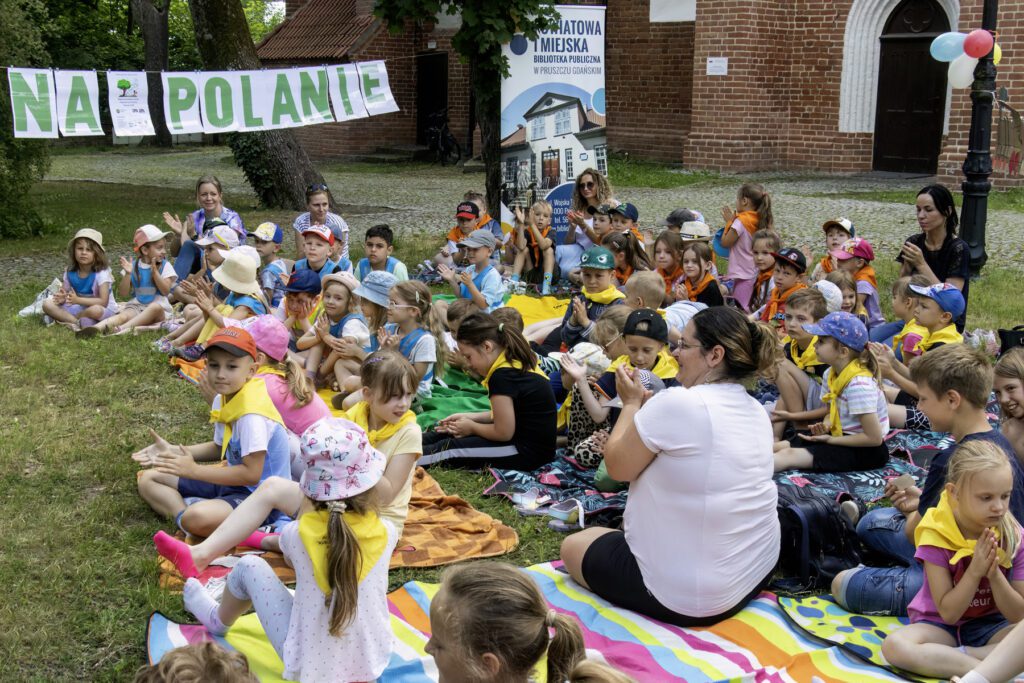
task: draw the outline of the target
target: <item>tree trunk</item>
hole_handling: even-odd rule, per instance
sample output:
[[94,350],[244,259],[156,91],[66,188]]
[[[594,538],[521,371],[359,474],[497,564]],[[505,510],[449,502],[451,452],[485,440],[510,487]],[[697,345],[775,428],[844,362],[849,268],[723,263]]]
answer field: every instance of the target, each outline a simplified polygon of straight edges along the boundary
[[144,67],[147,72],[148,90],[148,105],[156,136],[156,145],[163,147],[171,147],[172,137],[166,125],[164,114],[161,77],[159,72],[168,70],[168,18],[169,0],[159,9],[152,0],[131,0],[130,5],[131,15],[140,27],[144,42]]
[[[235,159],[264,206],[300,210],[305,207],[305,188],[310,185],[323,182],[322,176],[314,167],[293,133],[289,129],[230,134],[229,141]],[[261,68],[240,0],[188,0],[196,36],[197,47],[205,68],[209,70],[249,70]]]
[[500,159],[500,99],[501,75],[497,70],[489,68],[480,60],[474,57],[470,61],[470,78],[474,95],[476,119],[481,131],[481,158],[485,168],[485,183],[487,200],[490,216],[500,217],[501,187],[502,181]]

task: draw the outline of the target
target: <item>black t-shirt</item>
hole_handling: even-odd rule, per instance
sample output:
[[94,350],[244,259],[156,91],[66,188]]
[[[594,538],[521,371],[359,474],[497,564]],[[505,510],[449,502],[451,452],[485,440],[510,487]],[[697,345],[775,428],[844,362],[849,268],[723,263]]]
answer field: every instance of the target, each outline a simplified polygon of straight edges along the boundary
[[696,298],[696,302],[703,303],[709,307],[724,305],[724,299],[722,295],[717,280],[709,284]]
[[[965,303],[965,312],[955,322],[959,332],[963,332],[965,324],[970,281],[970,256],[969,247],[965,241],[949,233],[940,248],[935,251],[931,251],[926,248],[926,236],[922,231],[909,237],[905,240],[921,249],[925,261],[940,282],[944,282],[949,278],[963,278],[962,292]],[[896,257],[897,262],[904,263],[902,253]]]
[[501,395],[511,397],[515,413],[515,427],[512,440],[521,455],[538,458],[538,466],[553,459],[556,445],[557,409],[549,380],[538,374],[507,367],[495,370],[489,381],[489,396]]
[[961,441],[945,449],[932,460],[919,502],[918,513],[923,516],[927,510],[937,505],[946,481],[948,461],[959,445],[974,440],[987,440],[1001,447],[1006,453],[1012,467],[1014,478],[1014,486],[1010,501],[1010,510],[1018,522],[1024,523],[1024,472],[1009,441],[996,428],[989,431],[966,435]]

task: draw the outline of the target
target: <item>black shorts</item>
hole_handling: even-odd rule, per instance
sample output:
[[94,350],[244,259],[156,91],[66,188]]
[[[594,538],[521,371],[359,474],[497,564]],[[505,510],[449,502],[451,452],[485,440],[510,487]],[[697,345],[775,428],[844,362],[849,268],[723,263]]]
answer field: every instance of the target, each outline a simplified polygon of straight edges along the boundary
[[597,538],[590,546],[583,557],[581,569],[584,580],[593,592],[619,607],[623,607],[666,623],[682,627],[692,627],[709,626],[736,615],[766,587],[772,576],[772,571],[749,593],[728,611],[713,616],[697,617],[680,614],[666,607],[651,594],[645,585],[640,568],[628,544],[623,531],[613,531]]
[[812,470],[822,472],[839,472],[871,470],[883,467],[889,462],[889,451],[884,442],[876,446],[854,447],[818,442],[807,441],[795,435],[789,442],[792,447],[805,449],[811,453],[813,457]]

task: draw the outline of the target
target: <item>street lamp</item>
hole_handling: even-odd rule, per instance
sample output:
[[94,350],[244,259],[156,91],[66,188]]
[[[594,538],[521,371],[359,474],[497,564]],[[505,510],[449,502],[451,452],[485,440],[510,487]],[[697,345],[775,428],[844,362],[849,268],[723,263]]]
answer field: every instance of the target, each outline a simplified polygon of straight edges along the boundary
[[[972,103],[968,150],[963,166],[965,179],[962,184],[963,200],[961,212],[961,237],[968,243],[970,254],[970,267],[973,275],[978,275],[988,259],[985,249],[985,234],[987,215],[987,201],[991,186],[989,179],[992,170],[991,149],[991,137],[993,102],[996,83],[996,70],[993,60],[993,50],[980,60],[975,70],[971,94]],[[984,0],[981,28],[995,34],[998,0]]]

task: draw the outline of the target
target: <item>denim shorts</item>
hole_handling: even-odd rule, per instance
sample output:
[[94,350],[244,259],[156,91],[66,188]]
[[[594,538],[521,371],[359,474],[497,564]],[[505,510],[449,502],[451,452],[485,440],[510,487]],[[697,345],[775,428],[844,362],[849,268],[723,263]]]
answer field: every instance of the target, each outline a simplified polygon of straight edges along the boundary
[[866,615],[907,616],[907,606],[920,590],[923,583],[924,575],[922,566],[916,563],[910,566],[881,568],[861,567],[849,570],[844,575],[838,591],[834,595],[838,604],[848,611]]
[[249,489],[239,486],[227,486],[181,477],[178,481],[178,492],[184,498],[218,499],[226,502],[233,508],[237,507],[250,493]]
[[958,646],[969,647],[982,647],[988,644],[992,637],[1005,627],[1011,625],[999,612],[985,616],[971,619],[958,626],[926,620],[921,621],[916,623],[925,623],[943,629],[955,639]]

